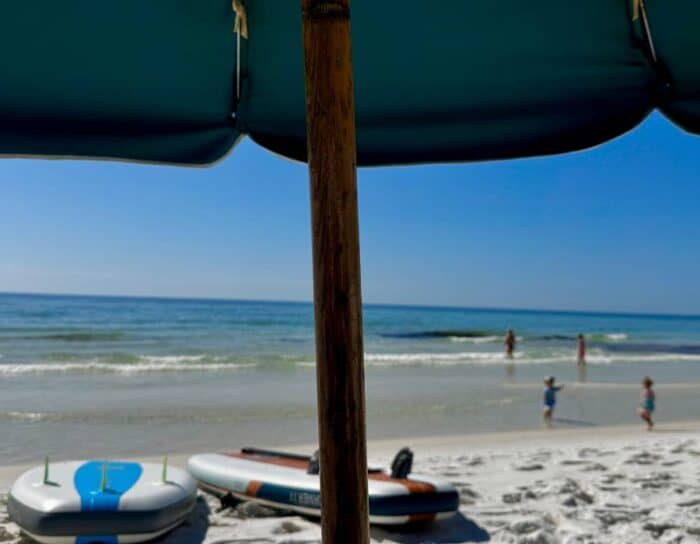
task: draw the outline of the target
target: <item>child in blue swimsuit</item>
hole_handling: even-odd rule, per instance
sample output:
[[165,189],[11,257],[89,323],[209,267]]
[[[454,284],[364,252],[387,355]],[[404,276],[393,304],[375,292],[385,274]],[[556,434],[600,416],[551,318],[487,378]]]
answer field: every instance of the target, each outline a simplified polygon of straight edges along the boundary
[[642,385],[643,387],[640,401],[639,416],[646,422],[648,431],[652,430],[654,424],[652,420],[652,415],[655,409],[655,393],[652,387],[653,386],[653,382],[650,377],[646,376],[642,381]]
[[547,376],[544,381],[545,386],[544,393],[543,419],[546,426],[551,427],[552,423],[553,413],[556,403],[556,393],[561,390],[564,386],[555,386],[555,378],[552,376]]

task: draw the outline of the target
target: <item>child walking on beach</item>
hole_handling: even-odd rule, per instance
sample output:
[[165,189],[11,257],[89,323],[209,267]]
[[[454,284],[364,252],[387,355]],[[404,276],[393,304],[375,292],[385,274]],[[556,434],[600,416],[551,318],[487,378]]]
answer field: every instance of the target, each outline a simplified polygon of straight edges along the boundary
[[546,426],[551,428],[552,424],[553,413],[556,403],[556,393],[561,390],[564,386],[555,386],[555,378],[552,376],[546,376],[544,382],[545,386],[544,393],[543,419]]
[[643,387],[641,395],[639,414],[642,419],[646,422],[648,431],[651,431],[654,425],[652,419],[652,415],[655,409],[655,393],[652,387],[654,383],[648,375],[642,381],[642,387]]

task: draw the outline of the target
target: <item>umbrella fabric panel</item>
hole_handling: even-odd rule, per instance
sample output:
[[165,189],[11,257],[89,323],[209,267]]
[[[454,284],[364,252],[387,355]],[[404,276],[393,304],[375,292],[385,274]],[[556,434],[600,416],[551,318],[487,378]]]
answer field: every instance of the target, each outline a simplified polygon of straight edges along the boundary
[[[358,136],[358,163],[376,164],[458,160],[479,160],[556,153],[594,145],[632,128],[648,114],[653,105],[648,91],[656,77],[640,40],[635,36],[630,4],[625,0],[588,0],[581,2],[503,0],[499,2],[448,0],[432,3],[415,0],[384,0],[380,3],[354,0],[352,21]],[[240,113],[241,129],[263,145],[279,153],[299,159],[305,158],[304,93],[299,11],[295,3],[272,0],[249,0],[247,4],[250,32],[245,60],[249,80]]]
[[659,77],[667,79],[668,88],[662,90],[657,98],[661,111],[682,128],[694,133],[700,133],[700,3],[695,0],[647,0],[646,4],[653,43],[664,72]]
[[[646,0],[652,39],[660,63],[652,60],[641,20],[632,21],[632,0],[587,0],[583,2],[500,0],[442,0],[433,3],[422,0],[354,0],[352,21],[359,164],[367,165],[483,160],[560,153],[596,145],[635,127],[655,106],[687,131],[700,133],[700,70],[696,61],[700,46],[700,3],[695,0]],[[297,1],[245,0],[250,39],[241,41],[240,102],[236,100],[236,38],[232,32],[234,16],[230,0],[124,0],[108,3],[39,0],[3,5],[0,23],[3,77],[0,93],[0,154],[63,155],[202,164],[221,158],[244,133],[271,150],[297,160],[307,158],[300,7]]]
[[232,33],[234,17],[229,0],[123,0],[112,2],[38,0],[5,3],[0,10],[0,47],[2,58],[2,83],[0,89],[0,152],[7,154],[70,155],[190,163],[207,163],[217,159],[232,146],[238,135],[231,118],[234,107],[235,57],[235,39]]

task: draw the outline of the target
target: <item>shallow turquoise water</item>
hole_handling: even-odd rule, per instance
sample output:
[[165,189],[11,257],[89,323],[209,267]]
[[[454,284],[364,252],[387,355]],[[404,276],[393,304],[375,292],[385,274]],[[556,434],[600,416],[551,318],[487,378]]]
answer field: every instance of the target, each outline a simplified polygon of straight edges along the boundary
[[[44,456],[131,455],[228,448],[254,443],[272,445],[315,441],[315,388],[312,308],[310,304],[227,301],[0,295],[0,437],[0,463],[37,460]],[[652,316],[410,307],[368,306],[365,311],[365,340],[369,432],[375,438],[527,428],[539,425],[542,375],[553,374],[565,385],[558,407],[559,425],[581,426],[634,422],[640,377],[651,374],[658,383],[659,419],[696,418],[700,409],[700,317]],[[587,336],[589,364],[583,374],[575,363],[575,336],[580,332]],[[502,336],[506,328],[513,328],[519,340],[514,361],[503,357]]]

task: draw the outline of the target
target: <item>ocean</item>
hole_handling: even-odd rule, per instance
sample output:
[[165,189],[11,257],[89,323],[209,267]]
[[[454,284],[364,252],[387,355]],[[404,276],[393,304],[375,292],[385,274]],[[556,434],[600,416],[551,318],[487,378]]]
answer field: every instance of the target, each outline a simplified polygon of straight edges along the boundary
[[[248,445],[278,446],[316,442],[313,307],[307,303],[1,294],[0,307],[0,465],[37,461],[48,455],[54,458],[109,456],[116,457],[234,449]],[[556,413],[557,426],[573,427],[635,423],[641,377],[649,375],[657,382],[658,420],[696,419],[700,414],[700,317],[367,305],[364,314],[369,437],[373,439],[410,437],[535,428],[540,425],[543,375],[554,375],[563,385]],[[512,362],[503,355],[503,334],[508,327],[514,329],[518,342]],[[582,369],[576,363],[576,335],[581,333],[587,338],[588,364]]]

